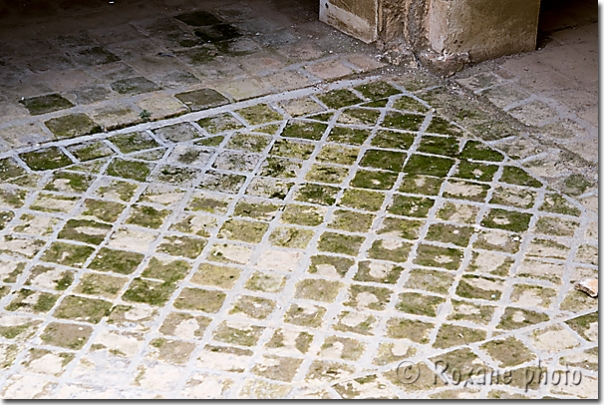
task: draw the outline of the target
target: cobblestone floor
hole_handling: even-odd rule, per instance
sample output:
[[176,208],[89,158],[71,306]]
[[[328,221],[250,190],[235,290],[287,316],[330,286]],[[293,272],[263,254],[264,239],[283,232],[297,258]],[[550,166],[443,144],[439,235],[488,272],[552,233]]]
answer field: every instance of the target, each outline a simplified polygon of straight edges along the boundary
[[[564,192],[583,199],[597,200],[598,164],[598,9],[596,2],[579,1],[571,3],[552,1],[544,4],[541,18],[539,47],[537,51],[485,62],[458,74],[453,80],[476,97],[524,124],[518,132],[523,139],[521,143],[515,139],[509,149],[509,154],[527,159],[527,168],[535,174],[547,177],[552,185]],[[548,5],[554,9],[548,10]]]
[[[13,149],[0,155],[0,272],[2,277],[0,322],[1,396],[5,398],[377,398],[498,398],[597,398],[597,301],[573,289],[574,281],[597,274],[597,213],[550,186],[547,179],[532,175],[503,148],[506,129],[459,125],[444,118],[438,101],[452,96],[430,79],[414,76],[341,82],[217,107],[127,129],[50,142],[42,147]],[[500,382],[473,377],[473,383],[462,387],[454,382],[480,370],[509,375]],[[556,369],[581,374],[581,384],[554,382]],[[216,93],[205,92],[190,100],[203,106],[216,105]],[[550,378],[548,385],[527,380],[540,367]],[[450,366],[447,372],[438,369],[441,360]],[[416,366],[396,369],[403,360]],[[450,376],[449,385],[434,374]]]
[[16,2],[0,1],[0,152],[72,136],[79,136],[176,116],[199,109],[185,93],[208,88],[216,91],[231,102],[302,88],[385,66],[375,59],[376,49],[331,28],[318,20],[318,3],[312,0],[128,0],[112,2],[95,0],[27,0]]

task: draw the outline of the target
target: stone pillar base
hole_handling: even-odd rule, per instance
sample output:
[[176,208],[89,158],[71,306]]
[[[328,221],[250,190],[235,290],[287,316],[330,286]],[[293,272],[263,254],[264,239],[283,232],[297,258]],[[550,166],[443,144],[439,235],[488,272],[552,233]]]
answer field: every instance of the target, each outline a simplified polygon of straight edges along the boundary
[[502,56],[535,50],[536,45],[540,0],[337,0],[320,0],[320,20],[364,42],[369,43],[379,40],[383,42],[391,40],[393,35],[397,35],[407,41],[417,55],[426,52],[426,59],[445,66],[465,61],[477,62]]

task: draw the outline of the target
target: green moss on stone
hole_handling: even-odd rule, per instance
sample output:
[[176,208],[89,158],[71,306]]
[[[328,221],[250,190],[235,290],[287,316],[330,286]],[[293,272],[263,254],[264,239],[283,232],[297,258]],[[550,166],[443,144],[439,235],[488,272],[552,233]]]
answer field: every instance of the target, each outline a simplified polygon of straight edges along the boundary
[[418,112],[422,113],[428,110],[424,105],[415,99],[409,96],[402,96],[394,102],[393,107],[394,109],[406,111]]
[[448,324],[443,324],[438,332],[433,346],[439,348],[446,348],[461,345],[465,345],[483,340],[485,340],[487,335],[486,331],[472,328]]
[[434,327],[434,325],[430,323],[421,321],[401,318],[391,318],[387,324],[387,337],[395,339],[408,339],[414,342],[421,343],[423,344],[428,342],[428,335]]
[[261,222],[233,219],[228,219],[223,225],[218,234],[218,238],[225,238],[235,240],[239,240],[250,243],[259,243],[268,229],[268,224]]
[[595,186],[591,181],[587,180],[585,176],[581,174],[571,174],[562,181],[563,188],[561,191],[568,195],[575,196],[579,196],[584,193],[588,188]]
[[479,163],[470,162],[465,160],[462,160],[459,165],[455,174],[455,177],[457,177],[475,180],[488,182],[492,180],[496,171],[498,170],[498,166],[492,165],[487,165]]
[[196,195],[192,198],[187,206],[187,209],[193,211],[202,211],[214,214],[225,214],[230,200],[219,197],[213,198],[215,197],[207,196],[202,194],[200,195]]
[[398,176],[396,173],[381,171],[359,170],[355,173],[355,177],[351,180],[351,184],[353,187],[383,190],[387,190],[391,189],[396,181]]
[[44,123],[58,139],[64,139],[93,134],[101,132],[101,127],[93,121],[85,114],[81,113],[73,114],[62,116],[45,121]]
[[413,144],[415,137],[413,134],[382,130],[378,130],[376,134],[371,141],[371,145],[381,148],[392,149],[398,149],[407,150]]
[[405,262],[407,259],[412,246],[404,241],[389,239],[378,239],[373,242],[371,247],[368,251],[368,258],[397,262]]
[[328,225],[329,228],[341,229],[350,232],[368,232],[375,218],[375,215],[369,214],[365,214],[352,211],[341,210],[334,211],[332,220]]
[[420,155],[416,154],[411,156],[407,162],[403,170],[405,173],[416,174],[420,174],[438,177],[445,177],[453,165],[455,160],[431,156]]
[[110,298],[117,298],[118,293],[128,280],[122,277],[115,277],[101,274],[91,273],[87,273],[80,278],[80,282],[75,288],[74,292],[89,295],[99,295]]
[[82,193],[86,191],[94,179],[93,177],[88,175],[61,171],[62,172],[55,172],[51,180],[44,188],[44,190],[69,192],[78,193]]
[[350,286],[349,293],[349,300],[343,304],[360,310],[367,308],[373,310],[377,310],[381,311],[384,310],[390,301],[390,298],[393,292],[390,289],[386,288],[370,286],[364,285],[354,284]]
[[361,108],[351,108],[343,111],[338,118],[337,122],[345,124],[368,125],[375,125],[380,115],[379,111],[372,110]]
[[51,170],[56,169],[70,165],[73,163],[58,147],[52,147],[48,148],[25,153],[18,156],[33,170],[38,171]]
[[93,216],[97,218],[102,221],[109,222],[115,222],[125,207],[124,205],[119,203],[100,200],[88,199],[84,201],[84,205],[86,209],[82,214],[84,216]]
[[101,249],[91,262],[88,267],[95,270],[102,271],[109,271],[126,275],[134,272],[142,261],[144,257],[144,255],[140,253],[130,252],[106,248],[101,248]]
[[73,155],[81,161],[87,161],[104,157],[111,155],[115,153],[103,142],[101,141],[91,141],[71,146],[67,148]]
[[73,103],[58,94],[48,94],[50,95],[32,97],[19,99],[19,103],[21,104],[26,108],[27,108],[31,115],[41,115],[74,107]]
[[443,137],[427,136],[423,136],[421,140],[420,144],[417,150],[421,152],[432,154],[448,156],[449,157],[454,157],[458,155],[459,149],[459,141],[454,137]]
[[450,273],[436,270],[414,269],[409,273],[409,277],[405,285],[406,288],[418,289],[440,294],[446,295],[454,280],[454,275]]
[[264,298],[251,296],[241,296],[233,306],[229,313],[230,314],[242,313],[250,317],[257,319],[265,319],[273,312],[276,307],[276,303],[272,300]]
[[559,194],[553,194],[549,193],[545,195],[543,204],[539,208],[539,210],[553,213],[576,216],[580,216],[581,211],[576,207],[572,206],[570,202],[565,199],[566,198]]
[[357,272],[353,278],[353,280],[361,282],[372,282],[390,284],[396,284],[403,270],[403,268],[390,263],[385,263],[369,260],[359,262]]
[[225,321],[217,326],[213,334],[214,340],[242,346],[254,346],[258,341],[265,327],[252,325],[239,328],[234,326],[229,325],[229,323]]
[[302,166],[302,162],[294,161],[289,159],[277,157],[271,157],[269,156],[263,163],[261,167],[260,176],[272,177],[281,178],[296,178]]
[[305,176],[305,180],[324,183],[337,184],[341,184],[348,175],[348,170],[349,169],[337,166],[314,164],[310,169]]
[[233,267],[220,266],[208,263],[203,263],[199,265],[198,271],[191,277],[191,282],[196,284],[213,286],[228,289],[232,288],[239,277],[242,271]]
[[365,154],[360,162],[360,166],[369,167],[397,172],[400,172],[407,155],[405,153],[399,152],[370,149],[365,152]]
[[296,286],[295,298],[307,299],[326,302],[333,302],[337,296],[340,289],[343,285],[340,281],[329,281],[321,279],[305,279],[298,282]]
[[243,128],[245,126],[229,113],[224,113],[215,116],[202,119],[200,119],[197,123],[208,132],[211,134],[215,134],[227,131],[230,131]]
[[351,145],[362,145],[365,141],[371,134],[369,130],[348,128],[336,126],[332,128],[328,136],[327,141]]
[[281,226],[273,230],[268,239],[272,245],[281,247],[303,249],[307,246],[315,232],[310,230],[292,227]]
[[384,127],[403,130],[412,131],[418,131],[424,120],[425,116],[417,114],[406,114],[398,112],[392,111],[388,111],[381,125]]
[[191,268],[190,264],[183,260],[173,260],[163,261],[153,257],[149,262],[141,274],[142,277],[149,278],[159,279],[169,283],[173,283],[182,279],[187,275]]
[[365,239],[364,237],[360,236],[347,235],[333,232],[324,232],[321,236],[318,242],[317,248],[319,251],[336,253],[345,254],[353,256],[359,253],[361,245]]
[[72,295],[65,297],[53,314],[54,317],[61,319],[68,319],[93,323],[99,323],[102,319],[104,317],[108,315],[112,306],[111,302],[99,299],[86,298]]
[[111,225],[90,220],[69,219],[57,236],[61,239],[68,239],[98,245],[103,241],[112,228]]
[[532,214],[493,208],[488,213],[482,221],[480,225],[490,228],[502,229],[515,232],[523,232],[528,230],[529,224]]
[[28,289],[20,289],[14,294],[14,297],[11,301],[5,308],[8,311],[15,311],[39,313],[46,313],[52,309],[59,297],[59,295],[52,294],[45,292],[41,292]]
[[489,147],[481,142],[477,141],[468,141],[462,151],[460,157],[464,159],[476,160],[481,161],[498,162],[502,161],[504,157],[501,153],[494,150]]
[[445,299],[437,296],[428,295],[420,293],[411,292],[399,294],[399,302],[396,306],[396,309],[402,312],[418,315],[434,317],[437,315],[437,311],[440,305],[445,302]]
[[70,324],[55,322],[51,322],[45,329],[39,338],[46,344],[77,350],[81,349],[85,345],[94,330],[89,326],[77,324]]
[[192,184],[200,173],[200,170],[192,168],[169,165],[164,165],[153,175],[152,180],[179,186],[191,186]]
[[432,177],[421,175],[408,174],[404,176],[403,180],[398,190],[401,192],[414,194],[437,195],[439,192],[444,179],[437,177]]
[[385,198],[384,194],[377,192],[360,189],[354,189],[350,188],[346,189],[339,202],[338,205],[363,210],[375,212],[379,211]]
[[234,134],[229,140],[226,146],[227,148],[232,149],[241,150],[251,152],[262,152],[269,144],[271,139],[268,137],[260,135],[240,134]]
[[585,339],[589,341],[597,340],[597,335],[592,334],[588,336],[586,332],[597,328],[598,320],[598,310],[587,314],[576,317],[566,321],[565,322],[569,327],[575,331]]
[[434,133],[446,135],[461,136],[464,132],[459,128],[450,123],[446,120],[440,117],[433,117],[426,131],[428,133]]
[[111,176],[118,177],[140,181],[145,181],[155,165],[143,162],[120,159],[114,159],[107,168],[107,174]]
[[317,184],[311,183],[304,183],[296,193],[295,198],[296,201],[325,205],[333,205],[336,200],[336,194],[339,192],[339,188]]
[[314,150],[315,146],[314,144],[308,142],[291,140],[289,139],[277,139],[273,145],[269,153],[271,155],[297,159],[304,160],[308,159]]
[[291,138],[297,138],[313,140],[320,140],[328,125],[321,123],[317,122],[303,121],[289,121],[286,126],[283,130],[281,134],[282,137]]
[[245,176],[241,175],[222,173],[211,171],[207,172],[201,176],[201,181],[197,187],[204,190],[213,191],[217,191],[234,194],[237,193],[246,180]]
[[126,221],[126,223],[154,229],[160,228],[163,224],[166,217],[170,214],[170,210],[159,210],[152,207],[138,204],[132,206],[130,213]]
[[212,137],[207,137],[195,142],[196,145],[212,147],[216,147],[220,145],[224,139],[226,137],[224,136],[210,136]]
[[165,236],[156,251],[175,256],[180,256],[195,260],[201,253],[207,242],[205,239],[183,236]]
[[497,326],[498,329],[510,330],[517,329],[536,324],[546,322],[550,319],[547,314],[519,308],[508,307],[502,316],[500,322]]
[[400,91],[388,83],[383,81],[376,82],[365,84],[355,87],[355,90],[359,91],[362,95],[369,99],[376,100],[386,98],[400,93]]
[[317,274],[323,276],[327,275],[344,277],[354,264],[355,263],[353,259],[335,256],[319,255],[311,256],[311,261],[308,270],[309,274]]
[[525,186],[537,188],[541,187],[542,183],[534,178],[524,170],[516,167],[510,166],[504,166],[503,173],[500,179],[500,181],[504,183]]
[[77,245],[61,242],[53,242],[45,251],[41,258],[42,261],[52,262],[68,266],[77,267],[82,266],[88,257],[92,254],[95,249],[93,247]]
[[463,257],[463,251],[457,249],[425,244],[420,244],[417,249],[417,255],[413,263],[424,266],[444,268],[450,270],[456,270],[459,266]]
[[423,223],[422,221],[410,220],[388,216],[383,219],[381,224],[377,230],[377,235],[392,236],[399,238],[414,240],[419,238],[419,230]]
[[184,288],[173,304],[175,308],[185,310],[197,310],[209,313],[215,313],[219,311],[223,304],[226,297],[225,293],[221,291],[200,289],[196,288]]
[[329,108],[338,109],[347,106],[360,103],[363,101],[352,92],[348,90],[344,89],[334,90],[318,96],[321,101]]
[[10,179],[18,177],[26,173],[25,169],[18,165],[14,159],[9,157],[9,158],[0,159],[0,180],[4,181]]
[[266,273],[256,271],[258,272],[254,272],[245,285],[245,289],[246,288],[253,291],[259,291],[271,293],[276,293],[282,290],[285,285],[286,280],[284,276],[274,273]]
[[246,121],[252,125],[257,125],[270,122],[277,121],[282,119],[281,115],[265,104],[257,104],[257,105],[239,110],[235,112],[243,117]]
[[472,275],[464,275],[460,281],[456,290],[456,294],[462,298],[477,299],[496,301],[501,298],[501,292],[504,287],[502,280],[489,277],[485,277]]
[[11,211],[0,211],[0,230],[3,230],[14,217],[15,216],[13,212]]
[[144,132],[135,132],[131,133],[123,134],[116,135],[108,139],[117,146],[119,150],[123,153],[130,153],[155,148],[160,146],[151,136]]
[[401,215],[415,217],[426,217],[434,204],[434,200],[428,198],[407,196],[398,194],[394,194],[392,202],[388,207],[387,211],[392,214],[397,215]]
[[281,222],[290,224],[294,224],[308,226],[317,226],[322,223],[326,210],[318,207],[308,205],[288,204],[283,211],[281,218]]
[[348,147],[340,145],[334,145],[328,144],[323,146],[320,152],[317,156],[316,159],[323,162],[330,163],[345,165],[349,165],[353,164],[356,160],[358,156],[359,152],[359,148]]
[[436,223],[438,224],[432,224],[429,228],[426,236],[426,240],[438,241],[445,243],[451,243],[463,247],[467,246],[474,231],[474,229],[470,227],[459,226],[448,224]]
[[170,298],[172,294],[176,289],[176,285],[172,283],[151,281],[138,278],[134,278],[126,292],[123,294],[122,298],[126,301],[150,304],[154,306],[163,306]]
[[280,205],[275,204],[263,201],[239,200],[235,206],[234,215],[237,216],[247,217],[264,221],[271,221],[274,217],[280,208]]

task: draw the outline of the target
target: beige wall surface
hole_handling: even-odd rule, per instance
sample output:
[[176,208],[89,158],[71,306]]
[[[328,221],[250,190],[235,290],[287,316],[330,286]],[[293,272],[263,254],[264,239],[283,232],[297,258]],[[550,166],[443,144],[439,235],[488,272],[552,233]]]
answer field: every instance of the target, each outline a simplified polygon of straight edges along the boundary
[[482,0],[432,0],[429,8],[427,22],[427,34],[430,44],[435,51],[446,54],[469,53],[471,61],[479,61],[506,55],[534,50],[536,45],[539,10],[539,0],[506,0],[502,1]]

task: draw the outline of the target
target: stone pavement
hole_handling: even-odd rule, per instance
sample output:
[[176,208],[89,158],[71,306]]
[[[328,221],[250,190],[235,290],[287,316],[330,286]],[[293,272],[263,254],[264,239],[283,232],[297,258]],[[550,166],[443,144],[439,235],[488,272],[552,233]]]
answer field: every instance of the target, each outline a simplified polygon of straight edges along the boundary
[[371,71],[384,65],[375,60],[375,49],[343,34],[318,21],[318,3],[305,0],[245,0],[133,0],[123,1],[75,0],[25,0],[20,2],[0,2],[0,152],[68,137],[85,135],[180,115],[200,108],[190,101],[189,92],[210,88],[232,102],[305,87],[357,73]]
[[[467,97],[416,71],[400,75],[338,82],[229,104],[210,90],[190,94],[189,102],[205,110],[125,129],[51,141],[43,146],[17,147],[0,154],[0,239],[1,306],[0,319],[1,397],[7,398],[597,398],[597,300],[573,289],[574,281],[597,274],[597,207],[564,193],[545,176],[528,173],[526,156],[511,153],[524,144],[515,124],[478,109]],[[472,384],[456,384],[473,372]],[[537,383],[539,369],[549,380]]]
[[[587,7],[558,11],[554,19],[546,24],[543,29],[550,32],[544,35],[542,47],[535,52],[507,57],[481,64],[465,71],[455,77],[455,81],[483,103],[493,105],[495,109],[506,113],[521,123],[515,139],[510,138],[509,153],[525,160],[526,166],[532,173],[545,177],[560,190],[584,200],[592,200],[593,207],[597,206],[598,159],[598,39],[597,4],[593,3]],[[579,11],[586,15],[576,15]],[[545,13],[544,17],[552,18]]]

